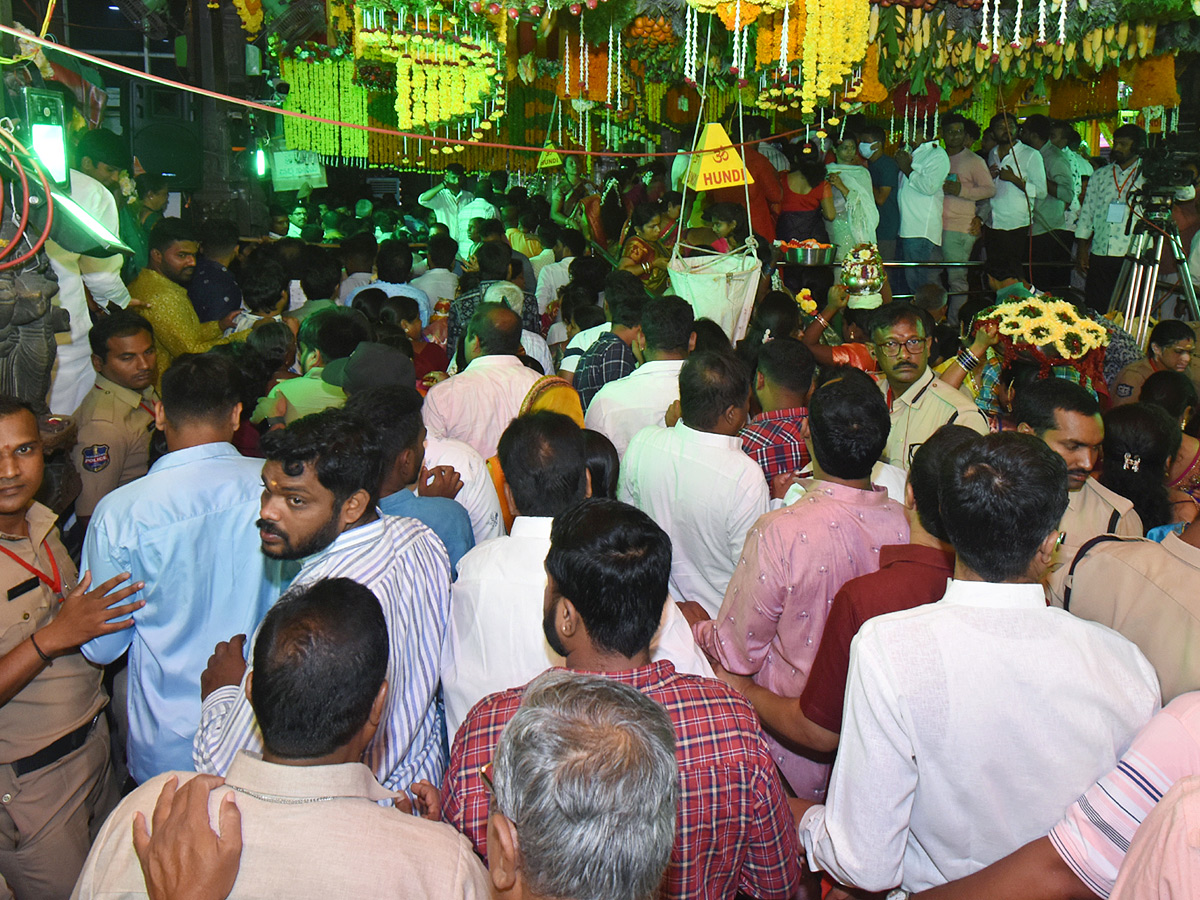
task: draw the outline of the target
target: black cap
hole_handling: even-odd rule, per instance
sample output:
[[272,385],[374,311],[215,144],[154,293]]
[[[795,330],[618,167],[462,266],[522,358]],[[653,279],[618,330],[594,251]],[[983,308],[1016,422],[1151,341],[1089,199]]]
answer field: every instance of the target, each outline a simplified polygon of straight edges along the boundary
[[414,387],[416,378],[413,362],[399,350],[377,342],[361,342],[350,356],[331,361],[322,371],[322,380],[330,384],[341,387],[348,396],[371,387],[397,385]]

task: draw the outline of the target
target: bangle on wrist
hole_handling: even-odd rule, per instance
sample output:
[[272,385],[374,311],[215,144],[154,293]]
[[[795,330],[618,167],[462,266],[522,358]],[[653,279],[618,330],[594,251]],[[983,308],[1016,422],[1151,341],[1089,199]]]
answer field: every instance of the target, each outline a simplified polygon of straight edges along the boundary
[[31,634],[30,637],[30,641],[35,651],[46,666],[51,666],[53,662],[52,658],[45,653],[40,647],[36,641],[35,636]]
[[969,349],[965,348],[957,355],[957,360],[959,364],[965,371],[969,373],[979,366],[980,360]]
[[830,324],[820,312],[814,317],[814,321],[820,324],[823,330],[831,327]]

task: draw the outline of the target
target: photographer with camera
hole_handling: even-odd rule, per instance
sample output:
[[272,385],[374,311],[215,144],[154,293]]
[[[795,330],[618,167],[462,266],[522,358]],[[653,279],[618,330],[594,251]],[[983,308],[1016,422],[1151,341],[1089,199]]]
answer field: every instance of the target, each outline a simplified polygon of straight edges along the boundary
[[1108,311],[1112,290],[1120,274],[1123,260],[1130,244],[1130,234],[1126,227],[1130,216],[1130,197],[1143,186],[1144,180],[1141,169],[1141,155],[1146,146],[1146,132],[1136,125],[1126,124],[1114,130],[1110,164],[1097,170],[1090,180],[1075,232],[1078,240],[1077,266],[1086,276],[1085,299],[1088,306],[1103,313]]

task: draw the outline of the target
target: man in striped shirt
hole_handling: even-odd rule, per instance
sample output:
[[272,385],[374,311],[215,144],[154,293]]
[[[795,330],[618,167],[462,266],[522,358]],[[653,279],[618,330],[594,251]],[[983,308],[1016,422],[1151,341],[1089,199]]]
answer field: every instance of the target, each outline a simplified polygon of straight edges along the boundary
[[[270,433],[264,438],[263,499],[259,527],[263,553],[272,558],[301,561],[293,587],[328,578],[347,577],[371,589],[382,605],[389,629],[388,696],[382,725],[362,758],[386,788],[400,791],[419,779],[440,779],[445,767],[440,716],[434,701],[439,678],[438,661],[449,614],[450,570],[446,549],[430,529],[413,519],[380,515],[377,506],[383,453],[379,438],[367,421],[342,410],[331,409],[298,420],[285,430]],[[218,645],[201,679],[203,701],[200,724],[193,746],[193,758],[198,772],[224,775],[239,750],[261,751],[261,735],[245,692],[244,634]]]

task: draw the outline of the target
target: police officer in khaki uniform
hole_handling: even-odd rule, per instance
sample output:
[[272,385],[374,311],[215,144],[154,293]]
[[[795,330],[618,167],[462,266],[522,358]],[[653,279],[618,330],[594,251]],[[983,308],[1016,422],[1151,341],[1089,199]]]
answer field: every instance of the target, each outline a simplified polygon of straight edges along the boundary
[[78,427],[78,437],[73,453],[73,461],[82,481],[82,489],[74,507],[83,527],[102,497],[147,472],[150,439],[153,431],[154,405],[158,398],[153,386],[156,369],[156,352],[152,327],[146,319],[132,312],[122,312],[97,320],[89,335],[92,351],[91,362],[97,374],[96,383],[74,414]]
[[928,313],[908,304],[887,304],[878,310],[871,322],[871,351],[882,372],[877,381],[885,395],[891,415],[891,428],[884,454],[884,461],[907,470],[915,449],[946,423],[961,425],[983,435],[990,431],[987,420],[972,400],[953,387],[937,378],[928,365],[933,323]]
[[1195,369],[1191,367],[1196,345],[1196,337],[1191,326],[1179,320],[1163,320],[1156,325],[1149,335],[1149,358],[1140,360],[1127,366],[1121,371],[1113,385],[1111,395],[1115,406],[1138,400],[1143,383],[1154,372],[1169,369],[1187,374],[1195,380]]
[[108,731],[102,711],[108,700],[101,685],[101,670],[86,662],[77,647],[91,638],[130,626],[133,620],[114,622],[144,605],[139,601],[120,604],[143,586],[139,583],[110,592],[129,575],[125,573],[90,591],[87,576],[76,586],[76,573],[54,527],[55,513],[32,500],[43,479],[43,456],[37,421],[31,410],[12,398],[0,396],[0,590],[6,599],[0,603],[0,898],[15,894],[23,900],[67,900],[96,832],[118,798],[111,771]]
[[1037,381],[1018,392],[1014,405],[1014,416],[1018,431],[1038,436],[1066,461],[1068,469],[1068,507],[1058,527],[1062,535],[1049,569],[1048,584],[1052,603],[1062,608],[1070,563],[1083,545],[1096,536],[1107,533],[1142,538],[1144,529],[1131,501],[1106,488],[1090,476],[1099,461],[1104,439],[1104,426],[1098,401],[1085,387],[1065,379],[1048,378]]
[[1098,541],[1075,559],[1069,595],[1068,611],[1115,629],[1139,646],[1158,673],[1164,706],[1181,693],[1200,690],[1200,572],[1200,519],[1196,519],[1179,535],[1170,533],[1161,543],[1131,538]]

